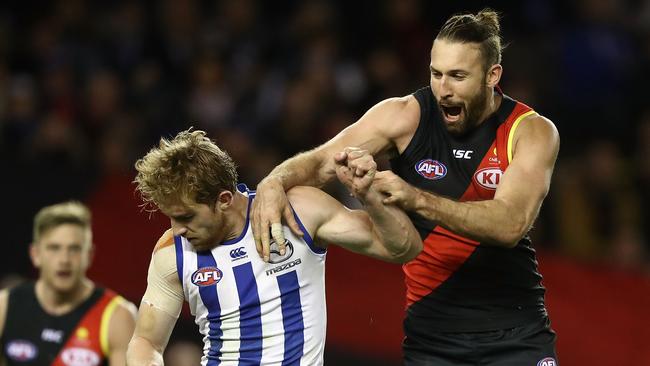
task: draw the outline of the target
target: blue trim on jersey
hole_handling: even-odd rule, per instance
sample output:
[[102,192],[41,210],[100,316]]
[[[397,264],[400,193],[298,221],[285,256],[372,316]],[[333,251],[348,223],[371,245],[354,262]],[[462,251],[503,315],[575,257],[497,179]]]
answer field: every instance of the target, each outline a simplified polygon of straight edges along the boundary
[[[221,350],[222,342],[221,338],[223,334],[220,317],[221,313],[220,305],[215,284],[214,286],[199,287],[199,291],[201,299],[208,311],[207,319],[209,323],[209,329],[208,336],[210,340],[210,349],[207,355],[208,361],[206,366],[217,366],[220,362]],[[217,267],[217,264],[211,252],[208,251],[197,252],[197,268],[210,267]]]
[[296,271],[293,271],[279,276],[278,275],[277,280],[281,294],[281,305],[283,317],[283,322],[285,338],[284,343],[284,354],[282,366],[295,365],[299,365],[303,354],[304,338],[304,325],[302,313],[302,307],[300,299],[300,288]]
[[321,248],[315,245],[309,233],[304,226],[301,221],[297,214],[297,212],[291,207],[293,214],[293,215],[297,222],[302,232],[304,233],[303,238],[313,252],[319,254],[324,254],[327,252],[326,248]]
[[250,211],[252,203],[252,196],[249,195],[248,198],[247,211],[245,225],[242,232],[241,233],[237,238],[228,240],[221,243],[221,245],[230,245],[235,244],[242,240],[246,234],[247,232],[250,220]]
[[255,276],[250,262],[233,267],[233,271],[240,303],[240,364],[247,365],[260,365],[262,354],[262,340],[263,336],[262,332],[261,311],[258,288]]
[[182,288],[183,285],[183,253],[182,238],[179,236],[174,236],[175,249],[176,257],[177,272],[180,282]]

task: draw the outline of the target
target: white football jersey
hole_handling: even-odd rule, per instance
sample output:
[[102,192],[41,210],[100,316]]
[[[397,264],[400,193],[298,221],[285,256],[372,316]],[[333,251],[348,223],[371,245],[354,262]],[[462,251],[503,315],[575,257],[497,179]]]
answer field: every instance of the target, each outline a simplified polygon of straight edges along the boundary
[[[203,337],[204,345],[202,365],[322,365],[326,328],[325,282],[324,271],[326,250],[316,247],[303,226],[304,238],[297,237],[285,225],[286,251],[284,256],[280,256],[276,242],[272,243],[269,263],[265,263],[257,253],[247,214],[244,230],[238,238],[223,243],[210,251],[197,252],[184,237],[175,237],[176,262],[185,298]],[[248,212],[255,194],[243,185],[239,185],[238,190],[248,196]]]

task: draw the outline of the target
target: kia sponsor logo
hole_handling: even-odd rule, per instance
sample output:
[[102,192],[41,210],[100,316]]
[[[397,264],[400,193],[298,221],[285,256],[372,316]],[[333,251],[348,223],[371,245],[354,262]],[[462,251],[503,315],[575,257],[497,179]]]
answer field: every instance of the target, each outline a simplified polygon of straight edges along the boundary
[[6,346],[6,355],[11,359],[20,362],[26,362],[32,360],[36,358],[38,354],[38,350],[35,345],[28,341],[24,340],[15,340],[9,342]]
[[198,269],[192,274],[191,278],[191,282],[195,285],[200,287],[204,287],[214,285],[220,281],[223,275],[222,271],[216,267],[203,267]]
[[501,177],[503,173],[499,168],[493,167],[485,168],[479,170],[475,173],[474,178],[477,183],[484,188],[492,190],[496,189],[500,181]]
[[64,350],[61,354],[61,358],[64,364],[68,366],[97,366],[101,362],[99,355],[95,352],[89,349],[77,347],[72,347]]
[[447,173],[447,167],[442,163],[436,160],[429,159],[425,159],[418,162],[415,166],[416,172],[425,178],[431,180],[436,180],[441,179],[445,177]]

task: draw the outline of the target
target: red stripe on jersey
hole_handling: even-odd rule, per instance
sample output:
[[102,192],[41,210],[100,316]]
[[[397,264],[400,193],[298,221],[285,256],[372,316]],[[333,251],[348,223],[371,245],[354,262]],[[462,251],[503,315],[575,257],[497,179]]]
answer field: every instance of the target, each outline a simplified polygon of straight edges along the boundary
[[424,239],[422,252],[413,260],[403,265],[405,275],[407,307],[430,293],[449,278],[466,260],[473,252],[479,243],[461,236],[439,226]]
[[102,316],[111,300],[118,295],[109,289],[105,289],[104,293],[90,309],[86,313],[69,336],[67,341],[60,351],[51,366],[64,366],[76,364],[101,365],[106,356],[102,351],[100,339],[101,324]]

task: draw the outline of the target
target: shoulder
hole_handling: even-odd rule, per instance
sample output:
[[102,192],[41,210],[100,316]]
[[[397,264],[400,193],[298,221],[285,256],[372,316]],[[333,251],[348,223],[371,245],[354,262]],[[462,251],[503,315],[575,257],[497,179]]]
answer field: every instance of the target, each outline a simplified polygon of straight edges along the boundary
[[364,131],[364,134],[374,134],[390,140],[394,140],[406,135],[412,134],[417,127],[420,117],[420,108],[419,103],[413,95],[409,95],[401,97],[397,97],[385,99],[376,104],[363,115],[356,124],[349,127],[358,126]]
[[512,151],[508,153],[512,155],[512,160],[543,161],[549,166],[553,166],[559,152],[560,140],[559,134],[557,129],[553,122],[549,119],[536,113],[532,114],[524,118],[514,132],[513,138]]
[[307,229],[310,234],[316,232],[319,227],[333,216],[340,210],[345,207],[330,195],[318,188],[307,186],[297,186],[290,189],[287,193],[288,199],[293,209],[300,220]]
[[154,253],[158,251],[163,248],[170,246],[174,244],[174,237],[173,233],[171,229],[167,229],[158,240],[154,248]]
[[559,145],[559,133],[554,123],[549,119],[536,113],[532,113],[532,114],[524,118],[519,125],[514,135],[515,143],[522,141],[530,142],[539,141],[551,144],[549,146]]
[[118,295],[112,299],[113,306],[111,310],[109,328],[108,326],[107,340],[108,344],[104,344],[104,351],[109,355],[116,350],[125,351],[128,343],[132,335],[135,328],[137,309],[135,305],[129,301]]
[[309,186],[294,186],[287,192],[287,196],[293,208],[300,211],[304,211],[308,208],[313,208],[317,207],[319,211],[321,208],[325,209],[332,205],[336,206],[341,204],[327,193],[318,188]]

